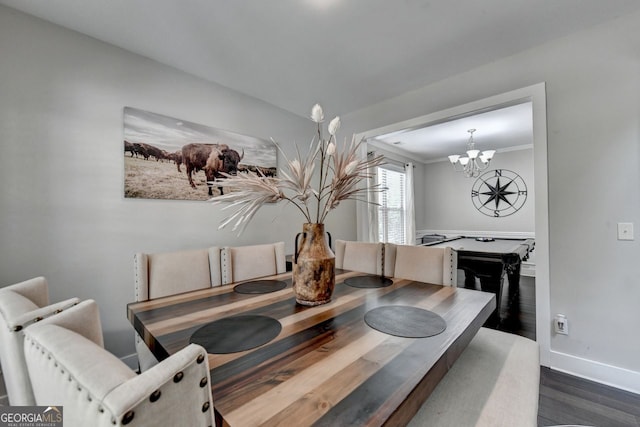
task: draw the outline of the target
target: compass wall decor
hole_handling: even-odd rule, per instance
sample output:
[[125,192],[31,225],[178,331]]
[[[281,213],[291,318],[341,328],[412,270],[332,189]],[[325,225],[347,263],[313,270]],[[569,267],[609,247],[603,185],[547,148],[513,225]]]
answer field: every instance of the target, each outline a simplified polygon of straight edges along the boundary
[[486,172],[477,178],[471,190],[471,198],[476,209],[485,215],[495,217],[502,217],[511,215],[521,209],[527,198],[527,188],[523,179],[516,173],[512,171],[504,169],[497,169]]

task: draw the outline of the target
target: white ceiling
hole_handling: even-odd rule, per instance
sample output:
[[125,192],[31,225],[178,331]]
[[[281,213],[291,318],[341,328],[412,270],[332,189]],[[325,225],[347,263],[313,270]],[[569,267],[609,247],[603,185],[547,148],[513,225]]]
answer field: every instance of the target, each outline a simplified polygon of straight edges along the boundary
[[[615,18],[640,8],[639,0],[267,0],[0,0],[1,4],[20,10],[262,100],[300,116],[308,116],[311,105],[318,102],[334,114],[343,115],[458,73]],[[468,137],[467,129],[476,127],[475,140],[479,149],[502,148],[531,143],[530,112],[523,111],[521,106],[415,131],[384,137],[389,142],[403,142],[397,146],[425,161],[444,158],[453,152],[463,154]],[[497,133],[495,123],[500,123],[502,130]],[[511,115],[498,117],[503,112]]]
[[481,151],[490,150],[504,151],[531,147],[533,142],[532,102],[525,103],[481,113],[458,119],[425,127],[413,129],[407,129],[382,135],[373,138],[373,143],[377,142],[384,148],[394,151],[398,149],[412,153],[412,157],[426,163],[436,161],[447,160],[447,156],[453,154],[463,155],[466,151],[469,138],[469,129],[474,129],[473,138],[476,148]]
[[0,0],[0,3],[77,31],[260,99],[296,114],[306,116],[311,105],[318,101],[329,111],[342,115],[452,75],[614,18],[640,8],[639,0],[267,0]]

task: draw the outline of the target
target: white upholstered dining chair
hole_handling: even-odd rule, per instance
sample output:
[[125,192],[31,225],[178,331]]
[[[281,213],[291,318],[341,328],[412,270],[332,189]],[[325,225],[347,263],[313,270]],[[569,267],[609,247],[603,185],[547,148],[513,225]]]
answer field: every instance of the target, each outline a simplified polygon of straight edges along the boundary
[[215,247],[201,249],[156,253],[135,253],[134,258],[136,290],[136,301],[141,301],[220,285],[220,249]]
[[456,251],[449,247],[441,248],[436,248],[424,246],[402,245],[395,245],[395,258],[394,277],[450,286],[456,286],[457,282],[457,255]]
[[232,247],[223,247],[220,251],[220,260],[221,278],[222,284],[228,284],[286,272],[285,246],[283,241],[278,243]]
[[335,267],[337,268],[367,273],[377,275],[383,275],[383,265],[384,267],[383,254],[384,247],[383,243],[374,243],[353,241],[335,240]]
[[79,302],[78,298],[73,298],[49,305],[48,282],[44,277],[37,277],[0,289],[0,359],[9,402],[10,405],[35,405],[32,389],[24,359],[23,342],[25,328],[45,318],[55,315]]
[[208,360],[206,352],[202,347],[192,344],[138,376],[120,360],[103,348],[103,339],[98,307],[94,301],[86,300],[56,316],[51,317],[25,330],[24,353],[33,388],[36,404],[42,406],[61,406],[63,410],[63,423],[66,427],[103,426],[214,426],[214,421]]
[[[509,427],[513,426],[532,427],[537,425],[539,379],[539,350],[537,342],[515,335],[482,327],[408,425],[412,427],[426,426],[437,427],[468,425],[479,427]],[[457,286],[457,252],[448,247],[442,248],[396,245],[395,277],[448,286]]]
[[[216,247],[209,248],[159,253],[135,253],[134,258],[135,282],[135,298],[136,302],[217,286],[222,284],[221,277],[220,248]],[[136,332],[135,337],[135,343],[139,361],[140,370],[145,371],[159,362],[140,336]]]

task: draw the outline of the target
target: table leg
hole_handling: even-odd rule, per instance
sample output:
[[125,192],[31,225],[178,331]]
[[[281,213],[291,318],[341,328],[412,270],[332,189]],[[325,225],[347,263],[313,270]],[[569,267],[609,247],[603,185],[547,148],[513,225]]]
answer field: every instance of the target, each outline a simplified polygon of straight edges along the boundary
[[467,289],[476,289],[476,275],[471,271],[466,269],[462,271],[464,271],[465,277],[464,287]]
[[471,289],[475,289],[475,277],[480,278],[481,291],[491,292],[496,295],[496,309],[488,319],[485,325],[496,329],[501,323],[500,311],[502,292],[504,268],[502,262],[488,262],[484,260],[463,259],[462,266],[459,258],[459,267],[465,271],[465,288]]
[[521,326],[520,315],[520,289],[519,285],[521,265],[519,262],[507,266],[508,290],[507,316],[503,323],[504,329],[511,332],[519,330]]

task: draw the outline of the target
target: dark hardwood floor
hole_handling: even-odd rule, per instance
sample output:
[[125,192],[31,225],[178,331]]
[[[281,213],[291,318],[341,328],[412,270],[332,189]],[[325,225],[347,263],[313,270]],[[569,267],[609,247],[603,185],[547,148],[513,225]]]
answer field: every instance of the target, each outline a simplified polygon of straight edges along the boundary
[[628,392],[542,367],[539,403],[538,426],[543,426],[576,424],[603,427],[640,427],[640,395]]

